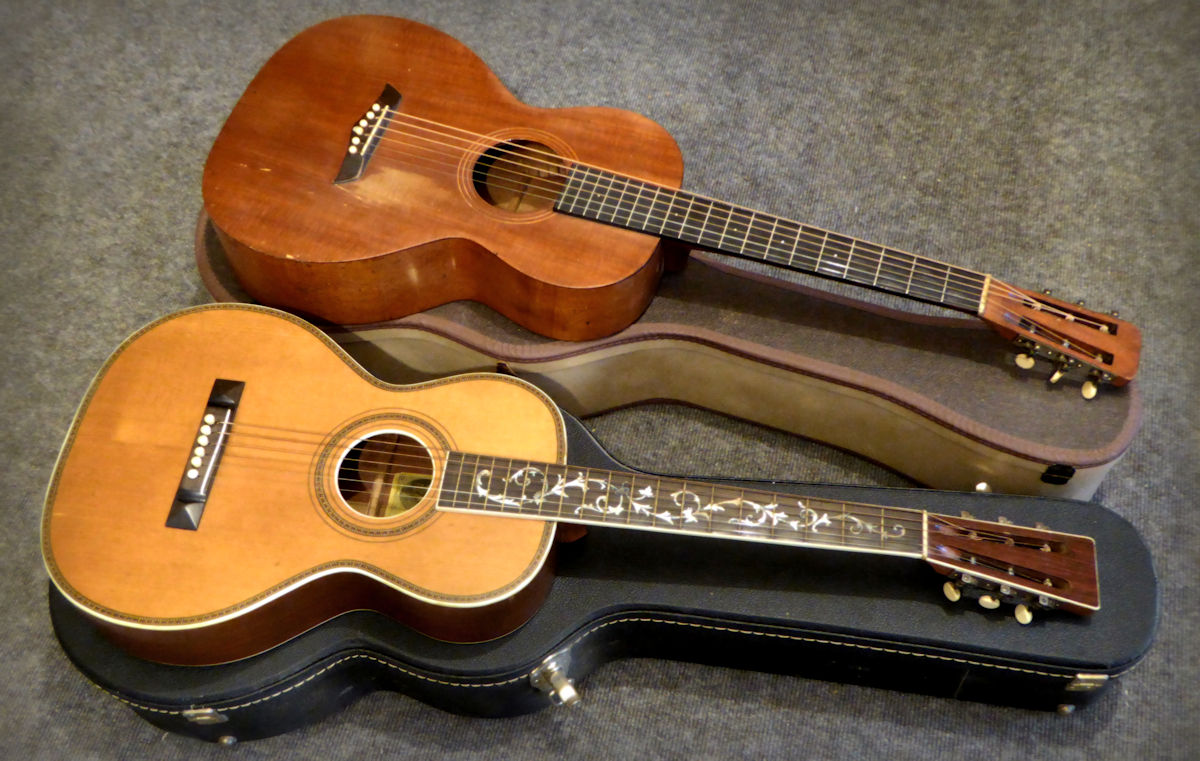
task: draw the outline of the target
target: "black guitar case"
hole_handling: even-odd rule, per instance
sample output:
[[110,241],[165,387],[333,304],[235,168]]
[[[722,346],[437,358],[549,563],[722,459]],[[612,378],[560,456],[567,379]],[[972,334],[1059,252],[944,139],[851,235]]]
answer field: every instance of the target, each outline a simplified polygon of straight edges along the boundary
[[[374,612],[345,614],[259,656],[214,667],[169,667],[131,657],[102,638],[84,615],[50,586],[49,607],[54,629],[68,657],[89,679],[157,727],[206,740],[226,743],[274,735],[315,722],[372,690],[396,690],[448,711],[479,716],[515,715],[581,699],[584,678],[602,663],[621,657],[655,657],[761,670],[1065,713],[1087,704],[1138,662],[1149,649],[1157,625],[1158,589],[1149,552],[1131,524],[1096,504],[1051,498],[918,490],[755,482],[752,486],[828,498],[916,508],[1030,525],[1041,521],[1054,530],[1091,536],[1096,540],[1102,608],[1089,618],[1056,611],[1037,613],[1031,625],[1020,625],[1004,610],[986,610],[966,600],[951,604],[941,593],[942,577],[915,560],[598,528],[557,550],[557,576],[547,602],[527,625],[500,640],[471,646],[432,640]],[[571,463],[622,470],[577,420],[566,415]]]

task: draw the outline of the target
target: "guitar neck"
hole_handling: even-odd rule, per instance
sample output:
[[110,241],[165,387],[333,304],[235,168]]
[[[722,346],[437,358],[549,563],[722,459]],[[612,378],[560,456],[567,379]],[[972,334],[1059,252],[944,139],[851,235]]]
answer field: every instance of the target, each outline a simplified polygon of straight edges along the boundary
[[973,314],[982,313],[989,277],[975,272],[815,227],[592,167],[573,164],[555,204],[555,211],[680,241],[734,256],[752,259]]
[[480,512],[560,522],[595,525],[922,558],[926,515],[923,511],[834,501],[665,477],[451,452],[448,456],[438,502],[439,510]]

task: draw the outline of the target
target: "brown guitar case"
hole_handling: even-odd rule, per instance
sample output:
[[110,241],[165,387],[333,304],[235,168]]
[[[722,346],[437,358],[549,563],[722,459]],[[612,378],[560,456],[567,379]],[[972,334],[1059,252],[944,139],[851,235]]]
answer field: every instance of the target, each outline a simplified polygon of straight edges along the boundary
[[[476,716],[507,716],[532,712],[588,694],[587,675],[610,660],[635,656],[700,662],[1044,710],[1072,711],[1121,686],[1117,678],[1135,665],[1149,649],[1157,626],[1159,592],[1149,552],[1133,526],[1113,512],[1093,503],[1042,497],[771,482],[737,482],[745,486],[833,499],[906,507],[1030,525],[1043,520],[1054,530],[1091,536],[1096,541],[1101,609],[1089,617],[1048,610],[1023,627],[1012,618],[1010,605],[990,612],[968,601],[948,602],[939,590],[943,579],[923,563],[906,558],[815,550],[595,527],[583,539],[559,546],[554,583],[546,602],[526,625],[503,638],[482,644],[451,644],[428,638],[379,614],[362,611],[344,614],[260,655],[217,667],[166,666],[131,657],[103,638],[88,618],[51,585],[49,604],[53,626],[66,653],[83,674],[156,727],[223,744],[273,735],[316,722],[372,690],[398,691],[448,711]],[[622,469],[574,418],[566,414],[568,462],[585,467]],[[695,562],[700,554],[720,562]]]
[[[996,492],[1088,499],[1131,442],[1141,423],[1141,400],[1136,384],[1102,388],[1096,399],[1083,400],[1075,383],[1047,384],[1045,367],[1026,372],[1014,367],[1010,346],[977,319],[922,316],[833,295],[725,264],[711,255],[693,255],[683,270],[666,276],[645,314],[630,327],[608,338],[582,342],[561,342],[535,335],[480,304],[459,301],[387,323],[322,327],[370,372],[390,382],[409,383],[462,372],[501,369],[529,380],[550,394],[562,408],[580,417],[650,400],[669,400],[694,405],[789,432],[859,454],[932,488],[969,491],[982,481]],[[229,268],[217,236],[203,211],[197,225],[195,253],[200,276],[214,300],[248,301]]]

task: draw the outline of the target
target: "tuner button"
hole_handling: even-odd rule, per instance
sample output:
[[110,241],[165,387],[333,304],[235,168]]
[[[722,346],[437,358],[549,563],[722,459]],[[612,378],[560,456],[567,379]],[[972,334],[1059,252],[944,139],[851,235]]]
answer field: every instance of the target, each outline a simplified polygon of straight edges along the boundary
[[958,602],[962,597],[961,591],[953,581],[946,581],[943,585],[943,592],[946,598],[951,602]]
[[1047,381],[1051,384],[1057,383],[1065,375],[1066,365],[1060,365],[1055,370]]
[[981,481],[975,484],[974,491],[978,493],[988,493],[992,492],[992,488],[991,488],[989,483],[985,481]]
[[978,600],[979,605],[985,609],[992,610],[999,608],[1000,602],[997,598],[992,595],[982,595]]
[[1087,400],[1090,400],[1096,397],[1098,392],[1098,386],[1094,381],[1089,379],[1082,384],[1080,391],[1083,398]]
[[1016,365],[1020,368],[1025,370],[1029,370],[1033,368],[1035,364],[1035,359],[1031,355],[1024,353],[1020,353],[1016,355],[1014,360]]
[[1033,615],[1032,612],[1026,604],[1023,603],[1016,606],[1014,612],[1014,616],[1018,623],[1022,625],[1027,625],[1031,623],[1033,619]]

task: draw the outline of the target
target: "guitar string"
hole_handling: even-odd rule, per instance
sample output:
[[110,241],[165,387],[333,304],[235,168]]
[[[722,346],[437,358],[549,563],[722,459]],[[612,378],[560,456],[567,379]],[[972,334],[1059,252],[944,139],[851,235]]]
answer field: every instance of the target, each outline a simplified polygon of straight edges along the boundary
[[[821,260],[830,242],[838,247],[830,255],[831,260],[842,254],[847,260],[848,265],[841,265],[844,274],[828,271],[823,274],[838,276],[861,285],[879,285],[878,281],[884,272],[884,262],[889,257],[904,264],[891,264],[892,268],[907,266],[913,274],[913,279],[888,278],[895,282],[911,286],[918,270],[922,268],[929,271],[920,274],[928,280],[921,286],[943,293],[941,282],[946,284],[946,291],[954,291],[972,304],[977,303],[981,296],[980,290],[986,277],[967,268],[944,264],[939,262],[878,244],[872,243],[771,215],[708,198],[694,193],[687,193],[694,199],[730,207],[727,211],[727,225],[740,216],[740,221],[747,229],[744,239],[748,244],[754,233],[765,233],[766,238],[759,238],[755,244],[763,249],[763,261],[771,261],[765,258],[768,252],[775,253],[775,247],[771,242],[780,222],[797,227],[796,243],[807,237],[806,245],[816,246],[815,241],[820,237],[821,243],[815,259],[811,255],[815,253],[811,248],[804,250],[809,259],[818,263],[814,268],[819,273]],[[506,139],[489,148],[490,152],[513,155],[520,161],[532,161],[545,165],[547,173],[552,173],[566,183],[568,179],[562,172],[564,159],[556,154],[522,146]],[[1039,302],[1009,286],[1009,291],[998,296],[1011,300],[1028,308],[1034,308],[1064,318],[1073,317],[1075,322],[1088,327],[1099,328],[1103,323],[1085,316],[1073,315],[1058,307]],[[684,192],[647,181],[620,174],[583,162],[572,160],[571,166],[584,166],[610,175],[625,184],[626,190],[620,191],[622,200],[615,203],[613,212],[609,216],[615,218],[620,210],[622,201],[627,201],[630,196],[628,182],[632,180],[655,190],[656,195],[660,192],[675,194]],[[378,138],[378,145],[389,143],[389,147],[413,144],[404,142],[406,136],[431,143],[435,147],[443,147],[459,153],[466,153],[471,146],[463,147],[418,136],[413,132],[398,132],[399,138],[390,137],[386,132]],[[848,274],[854,272],[855,261],[868,255],[875,257],[876,264],[871,284],[862,279],[856,280]],[[392,112],[394,123],[399,116],[435,125],[447,130],[451,129],[468,134],[477,147],[480,140],[489,140],[486,136],[411,115]],[[512,190],[523,190],[530,184],[538,188],[538,181],[546,179],[544,175],[528,174],[523,177],[526,182],[506,188]],[[557,202],[562,191],[555,191],[542,194],[531,194],[543,200]],[[441,137],[467,142],[467,138],[455,138],[445,131],[439,133],[428,127],[420,127]],[[665,225],[671,223],[668,216],[662,215],[660,229],[665,233]],[[774,221],[768,230],[765,222],[758,223],[759,216]],[[865,278],[871,270],[869,264],[865,269],[860,266],[861,277]],[[681,233],[688,225],[686,221],[691,219],[690,214],[684,214],[685,223],[680,224]],[[702,246],[705,228],[699,227],[698,241]],[[661,218],[648,212],[642,215],[648,221]],[[458,161],[453,160],[443,163],[444,167],[457,167]],[[601,215],[607,203],[602,199],[596,215]],[[412,156],[408,151],[393,152],[389,155]],[[548,159],[532,159],[530,153],[540,154]],[[555,186],[542,183],[541,187],[548,191],[552,191]],[[592,194],[601,186],[596,182],[591,182]],[[889,250],[908,258],[907,263],[898,256],[890,255]],[[954,289],[950,287],[951,275],[957,279]],[[963,277],[962,272],[969,273],[980,280]],[[755,258],[754,254],[748,254],[743,246],[742,255]],[[806,228],[819,231],[820,235],[806,232]],[[971,291],[957,286],[970,284]],[[516,146],[516,148],[498,148],[499,145]],[[585,204],[585,211],[592,206],[592,201]],[[389,131],[394,130],[390,123],[385,129]],[[856,253],[856,246],[866,249]],[[509,177],[523,176],[510,172]],[[945,297],[940,297],[938,301],[945,304]],[[892,292],[900,292],[898,284]],[[449,174],[458,174],[451,170],[445,170]],[[424,156],[426,161],[435,160]],[[654,208],[655,203],[651,202],[650,208]],[[790,259],[794,259],[795,249]]]
[[[998,301],[1017,303],[1027,308],[1045,312],[1063,318],[1071,318],[1067,313],[1034,301],[1013,287],[993,278],[991,291]],[[1077,344],[1072,344],[1065,335],[1048,326],[1042,325],[1035,330],[1026,328],[1032,335],[1044,338],[1087,357],[1084,361],[1099,367],[1104,364],[1103,354],[1100,350],[1091,351]],[[969,292],[947,285],[945,293],[962,297],[974,310],[979,298],[976,292]],[[873,281],[881,286],[888,281],[899,284],[908,282],[900,277],[892,278],[880,263],[877,274]],[[942,291],[940,285],[931,281],[924,283],[915,283],[916,287],[910,290],[909,294],[919,299],[921,289]],[[861,254],[853,254],[851,250],[844,248],[830,256],[832,260],[841,252],[853,265],[844,268],[846,272],[854,272],[853,262],[861,258]],[[1102,324],[1085,318],[1075,318],[1073,321],[1085,327],[1100,328]],[[946,296],[928,296],[929,300],[946,304]],[[408,159],[423,158],[407,152],[403,155]],[[900,293],[898,285],[891,292]],[[855,282],[855,278],[847,277],[850,282]]]
[[[403,441],[408,437],[400,434],[402,440],[380,444],[379,453],[399,451],[415,465],[433,470],[430,452],[445,456],[458,455],[464,464],[467,457],[486,458],[506,464],[510,476],[525,467],[536,466],[567,471],[578,470],[581,474],[598,472],[634,481],[638,474],[559,463],[537,462],[524,459],[429,448],[414,441]],[[217,424],[228,432],[226,440],[231,442],[234,432],[241,437],[290,442],[306,447],[311,444],[321,445],[329,437],[291,429],[235,422]],[[671,476],[648,476],[657,480],[667,479],[681,483],[689,482],[703,488],[724,489],[747,494],[759,494],[764,496],[815,500],[849,506],[861,506],[870,511],[885,509],[912,512],[911,508],[900,508],[786,494],[737,486],[718,484]],[[308,451],[280,450],[239,443],[235,446],[244,446],[262,451],[274,451],[308,457],[312,455]],[[938,515],[939,520],[965,533],[972,530],[955,523],[958,519],[952,516]],[[363,464],[397,465],[394,458],[379,460],[365,459],[360,456],[358,463]],[[372,453],[370,437],[358,441],[349,448],[364,443],[364,452]],[[251,432],[254,430],[291,434],[294,438]],[[1000,534],[990,534],[991,538],[1001,538]],[[234,428],[251,430],[229,430]]]
[[[711,514],[695,521],[695,525],[683,522],[683,506],[673,501],[675,492],[667,494],[682,514],[673,516],[678,522],[655,523],[653,512],[643,518],[650,519],[646,526],[658,528],[668,526],[684,534],[716,537],[734,535],[751,539],[788,540],[792,546],[819,545],[866,549],[899,550],[906,545],[913,547],[924,556],[927,549],[925,534],[927,517],[944,524],[971,538],[1039,550],[1048,542],[1040,537],[1019,541],[1013,537],[1019,526],[1004,533],[978,525],[962,526],[955,517],[915,509],[780,493],[725,484],[716,484],[690,479],[595,469],[568,464],[535,462],[521,459],[444,451],[447,457],[441,469],[449,475],[451,454],[459,455],[456,481],[461,482],[461,475],[479,474],[489,468],[479,468],[487,459],[494,468],[497,463],[508,472],[501,475],[500,482],[508,482],[519,471],[528,467],[563,470],[562,474],[546,472],[545,476],[569,476],[574,469],[584,478],[593,479],[595,473],[604,476],[601,480],[628,479],[630,487],[641,477],[656,482],[660,489],[666,480],[668,488],[676,486],[712,489],[711,504],[738,501],[738,518],[745,514],[741,502],[761,501],[764,507],[785,507],[793,499],[800,508],[817,511],[811,504],[819,504],[828,514],[840,509],[834,520],[844,517],[859,522],[847,529],[844,522],[837,533],[821,534],[815,525],[803,524],[789,532],[791,527],[786,519],[768,523],[766,511],[762,512],[762,523],[754,524],[714,521]],[[541,502],[515,510],[551,521],[597,525],[639,526],[621,518],[607,519],[603,513],[594,515],[583,512],[585,505],[564,504],[561,500],[558,509],[548,508]],[[973,553],[970,563],[974,567],[989,568],[1010,578],[1023,579],[1041,587],[1051,575],[990,560],[985,554]],[[323,443],[328,437],[294,430],[234,422],[223,424],[226,429],[243,427],[309,436],[307,440],[247,433],[274,441],[293,441],[298,444]],[[474,489],[453,489],[431,484],[419,498],[431,494],[441,504],[445,496],[468,507],[480,496]],[[393,444],[414,453],[423,465],[430,461],[427,449],[417,443],[405,444]],[[502,506],[488,506],[485,501],[475,512],[496,515],[513,514]],[[662,510],[662,496],[652,503],[651,510]],[[724,490],[730,497],[716,502],[718,489]],[[574,517],[563,514],[563,507],[574,507]],[[294,455],[310,459],[312,452],[296,451]],[[241,430],[228,433],[227,440],[232,442],[233,434]],[[696,494],[698,504],[704,507],[700,495]],[[508,486],[500,497],[508,498]],[[475,457],[474,467],[466,460]],[[783,534],[777,527],[784,523]]]
[[[778,247],[771,244],[773,230],[778,228],[779,223],[795,227],[797,245],[802,241],[813,247],[804,250],[814,262],[818,254],[832,258],[843,254],[851,266],[845,270],[851,273],[856,261],[868,255],[877,256],[879,267],[859,268],[864,277],[877,270],[882,274],[884,263],[890,258],[901,264],[888,262],[888,266],[900,266],[914,271],[914,278],[918,276],[927,277],[929,286],[940,292],[942,281],[960,286],[970,285],[972,289],[957,288],[963,296],[974,302],[978,301],[980,288],[986,276],[962,267],[956,267],[883,246],[760,212],[707,198],[696,193],[687,193],[692,199],[728,207],[727,220],[733,224],[742,224],[747,228],[744,240],[781,258],[787,255],[777,252]],[[418,135],[414,132],[398,132],[399,137],[381,135],[378,140],[378,146],[396,150],[383,151],[390,157],[411,156],[411,152],[396,147],[401,146],[419,147],[404,140],[409,137],[429,143],[425,148],[446,148],[458,155],[464,154],[473,148],[479,148],[476,138],[486,137],[471,132],[472,138],[456,138],[446,133],[433,133],[438,136],[462,141],[465,145],[454,145]],[[514,148],[493,147],[490,152],[515,156],[515,160],[543,164],[547,173],[555,176],[565,183],[569,177],[563,173],[563,158],[555,154],[523,147],[510,141],[499,141]],[[510,171],[508,178],[521,177],[525,182],[505,188],[511,190],[526,190],[527,184],[544,191],[530,193],[532,197],[555,203],[561,194],[557,184],[552,185],[545,182],[547,176],[534,173],[522,175]],[[678,195],[686,192],[612,172],[581,161],[571,160],[572,166],[582,166],[611,174],[616,179],[626,183],[626,190],[621,191],[621,200],[614,202],[611,217],[616,217],[621,208],[622,201],[628,202],[632,195],[628,188],[628,181],[638,182],[658,192]],[[655,204],[650,204],[651,211],[637,215],[645,218],[648,230],[650,220],[662,223],[658,226],[665,231],[665,225],[674,224],[667,215],[659,215],[653,211]],[[446,175],[456,175],[457,159],[425,156],[426,162],[439,161]],[[710,230],[690,223],[691,217],[686,215],[679,231],[691,228],[699,232],[693,234],[700,240],[707,234],[716,235]],[[609,205],[603,197],[596,213],[602,216]],[[531,151],[551,158],[540,159],[529,156]],[[594,180],[588,183],[594,192],[601,187]],[[743,255],[754,258],[754,254],[746,253],[743,246]],[[893,251],[903,256],[894,256],[888,252]],[[589,208],[594,205],[593,201],[584,205]],[[434,132],[429,128],[420,127],[426,131]]]
[[[323,445],[327,437],[316,434],[303,438],[286,439],[278,436],[267,436],[240,429],[274,430],[267,426],[235,422],[225,425],[227,432],[225,436],[226,443],[222,461],[230,456],[261,462],[265,459],[253,454],[242,454],[239,450],[281,453],[309,461]],[[791,495],[744,487],[712,483],[670,476],[653,476],[657,479],[692,484],[699,488],[729,490],[740,493],[742,500],[752,496],[832,503],[846,507],[849,516],[879,520],[879,510],[898,511],[901,517],[912,509],[870,505],[798,495]],[[454,454],[464,457],[482,457],[519,466],[509,469],[510,476],[522,467],[530,466],[569,471],[578,470],[582,474],[599,473],[620,479],[634,480],[638,475],[561,463],[538,462],[521,459],[441,450],[433,450],[443,456]],[[414,465],[428,468],[431,450],[417,443],[390,445],[403,448],[409,461]],[[262,438],[272,441],[288,441],[304,448],[295,450],[271,448],[244,442],[248,439]],[[295,472],[308,473],[308,466],[298,460],[285,461],[278,458],[265,458],[266,462],[280,466],[300,466]],[[445,489],[438,490],[432,484],[428,490],[456,497],[475,496],[475,492],[467,490]],[[921,518],[892,517],[885,521],[889,524],[911,522],[914,528],[922,523]],[[395,461],[367,459],[360,464],[397,465]],[[368,483],[364,480],[350,478],[348,482]]]
[[[393,123],[402,117],[409,120],[407,126],[414,126],[413,122],[419,122],[433,126],[420,128],[440,136],[465,141],[469,140],[477,144],[484,142],[497,142],[491,150],[496,150],[499,145],[512,146],[516,145],[520,150],[507,148],[501,149],[497,152],[508,153],[526,160],[531,152],[547,158],[538,161],[557,174],[563,169],[563,158],[554,153],[519,145],[509,140],[502,140],[498,141],[485,135],[420,117],[415,115],[389,110]],[[598,166],[584,162],[573,160],[571,166],[583,166],[609,174],[624,182],[632,180],[665,192],[672,193],[683,192],[648,181],[616,173]],[[762,216],[767,217],[799,227],[802,234],[804,227],[817,228],[752,210],[738,207],[693,193],[689,193],[693,197],[713,203],[730,206],[732,211],[739,212],[748,211],[751,217]],[[881,249],[881,253],[886,253],[889,247],[855,239],[851,237],[820,230],[823,237],[834,236],[849,239],[852,245],[848,252],[849,256],[854,256],[853,248],[856,243]],[[951,266],[905,252],[899,252],[913,259],[916,264],[932,263],[944,268],[953,268]],[[438,143],[427,138],[419,138],[465,154],[465,150],[446,142]],[[961,271],[971,273],[982,279],[986,276],[963,267],[953,267]],[[1032,306],[1031,299],[1023,294],[1012,294],[1024,301],[1025,305]],[[452,138],[449,133],[449,129],[465,134],[467,138]],[[551,195],[545,196],[544,200],[555,200],[560,193],[556,192]],[[380,138],[381,142],[389,139],[386,131]],[[392,130],[390,123],[384,130]],[[528,175],[533,179],[540,179],[535,175]],[[751,225],[750,229],[763,229]],[[410,132],[406,134],[416,137],[415,133]],[[401,142],[406,133],[401,132]],[[1057,309],[1048,305],[1050,310]],[[769,248],[769,239],[765,247]],[[435,128],[443,130],[438,133]],[[622,192],[623,197],[628,194]]]

